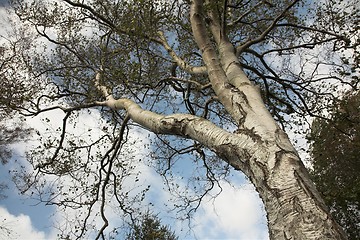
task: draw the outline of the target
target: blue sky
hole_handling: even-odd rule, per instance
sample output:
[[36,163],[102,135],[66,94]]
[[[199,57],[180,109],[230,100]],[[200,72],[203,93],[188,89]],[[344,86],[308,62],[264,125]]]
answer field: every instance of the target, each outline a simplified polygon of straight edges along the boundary
[[9,2],[8,0],[0,0],[0,7],[7,6]]

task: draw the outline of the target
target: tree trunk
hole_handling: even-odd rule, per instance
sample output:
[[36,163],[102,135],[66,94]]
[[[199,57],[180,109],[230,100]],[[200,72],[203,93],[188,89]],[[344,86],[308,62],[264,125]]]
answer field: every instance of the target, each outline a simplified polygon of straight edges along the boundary
[[229,144],[223,144],[217,147],[216,151],[218,155],[231,164],[235,169],[243,171],[250,179],[255,186],[260,196],[264,203],[267,214],[270,239],[345,239],[342,229],[337,224],[330,215],[328,210],[316,189],[310,180],[305,168],[295,151],[290,145],[286,135],[279,129],[275,135],[277,135],[275,141],[265,141],[259,138],[252,140],[253,144],[247,144],[248,148],[244,149],[242,144],[235,145]]

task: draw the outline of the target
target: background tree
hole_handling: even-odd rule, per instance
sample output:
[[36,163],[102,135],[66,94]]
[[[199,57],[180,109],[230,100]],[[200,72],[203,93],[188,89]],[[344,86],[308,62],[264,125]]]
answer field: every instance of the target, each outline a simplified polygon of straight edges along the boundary
[[178,239],[175,234],[168,226],[162,225],[160,219],[159,221],[158,217],[153,215],[149,213],[144,214],[141,219],[138,219],[138,222],[130,226],[131,230],[129,234],[127,235],[127,239],[140,240],[174,240]]
[[360,143],[360,92],[346,94],[344,98],[334,106],[330,120],[318,119],[313,123],[310,138],[313,142],[311,151],[313,168],[310,172],[317,187],[324,197],[326,204],[330,207],[331,211],[335,218],[342,226],[345,230],[349,239],[360,239],[360,207],[360,179],[359,175],[360,167],[359,161]]
[[[30,51],[16,51],[26,64],[16,71],[9,67],[13,79],[29,78],[25,85],[30,82],[37,89],[27,101],[8,106],[24,116],[32,117],[58,110],[62,111],[62,124],[39,133],[39,145],[28,153],[28,160],[34,167],[35,172],[19,172],[19,186],[23,192],[38,194],[40,200],[56,205],[65,212],[72,208],[78,211],[77,224],[63,225],[64,237],[84,238],[92,228],[97,230],[97,238],[104,238],[109,222],[106,210],[112,200],[123,217],[133,219],[151,186],[136,186],[140,173],[139,166],[144,157],[132,154],[135,133],[140,130],[153,132],[142,146],[149,148],[146,161],[164,177],[166,187],[174,197],[172,207],[186,213],[188,218],[196,210],[204,196],[208,193],[233,171],[242,171],[254,185],[263,201],[267,214],[270,238],[275,239],[344,239],[343,232],[332,218],[284,130],[291,123],[286,119],[320,115],[336,97],[333,92],[339,86],[358,87],[358,30],[354,14],[358,13],[356,1],[323,1],[313,4],[298,0],[280,0],[273,4],[268,1],[211,1],[207,0],[177,1],[138,0],[134,1],[71,1],[13,1],[16,13],[26,26],[17,39],[27,37],[27,32],[34,30],[38,38],[31,38]],[[97,118],[97,126],[85,129],[80,117],[87,113]],[[179,158],[191,161],[192,173],[181,171]],[[189,179],[183,187],[178,183],[179,175]],[[44,117],[44,122],[51,124],[49,118]],[[96,223],[100,215],[102,226]],[[127,184],[133,179],[134,185]]]

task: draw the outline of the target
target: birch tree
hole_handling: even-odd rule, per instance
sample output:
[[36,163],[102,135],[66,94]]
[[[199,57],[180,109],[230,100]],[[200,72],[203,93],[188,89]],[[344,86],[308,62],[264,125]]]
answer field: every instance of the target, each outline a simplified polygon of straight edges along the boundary
[[[142,201],[151,185],[132,196],[122,186],[137,166],[136,157],[131,157],[131,143],[127,141],[137,128],[153,133],[149,139],[151,152],[148,161],[154,165],[163,178],[170,193],[180,199],[173,206],[190,214],[196,210],[204,196],[232,172],[243,172],[254,185],[265,205],[270,239],[345,239],[344,233],[332,217],[312,182],[297,152],[285,132],[300,117],[321,116],[328,103],[332,101],[339,86],[356,88],[358,83],[358,31],[355,17],[358,12],[355,1],[323,1],[313,4],[298,0],[261,1],[207,0],[162,1],[158,0],[119,1],[111,0],[90,0],[34,1],[14,1],[14,9],[23,23],[33,28],[38,37],[32,44],[34,51],[29,55],[28,67],[23,72],[41,88],[25,106],[14,106],[22,115],[32,117],[60,110],[64,113],[62,124],[47,135],[39,135],[40,145],[28,153],[28,160],[34,168],[34,173],[20,173],[24,181],[18,183],[22,190],[40,194],[40,200],[60,207],[84,209],[76,224],[72,224],[62,237],[82,237],[94,227],[90,216],[95,211],[102,224],[97,230],[97,238],[104,238],[109,221],[105,210],[110,199],[114,199],[121,214],[133,219],[135,210],[134,203]],[[91,136],[92,141],[70,131],[69,125],[81,126],[79,115],[85,112],[99,116],[99,136]],[[180,157],[191,159],[197,175],[190,176],[186,191],[180,192],[173,169]],[[72,183],[62,184],[65,177],[72,179]]]

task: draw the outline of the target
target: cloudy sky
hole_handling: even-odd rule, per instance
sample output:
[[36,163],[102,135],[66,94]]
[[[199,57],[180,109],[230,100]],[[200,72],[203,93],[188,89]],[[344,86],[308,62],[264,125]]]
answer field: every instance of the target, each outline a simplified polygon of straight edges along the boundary
[[[261,202],[252,185],[247,182],[242,174],[238,174],[232,177],[232,183],[238,187],[235,188],[224,182],[222,183],[223,191],[215,200],[209,197],[205,198],[203,203],[195,215],[191,223],[194,227],[190,230],[187,227],[187,222],[178,222],[174,221],[175,213],[163,214],[160,215],[164,223],[171,225],[172,228],[181,239],[230,239],[259,240],[268,239],[267,229],[265,215]],[[1,168],[0,177],[0,181],[8,181],[10,188],[6,193],[9,197],[0,201],[0,225],[6,227],[10,232],[11,239],[31,239],[56,239],[56,229],[53,228],[53,223],[60,219],[55,207],[45,206],[39,203],[35,200],[29,199],[18,194],[14,185],[7,180],[11,178],[8,171],[14,168],[14,164],[10,163]],[[148,194],[155,196],[158,202],[156,205],[161,207],[161,202],[166,202],[169,198],[169,193],[161,189],[162,184],[159,184],[162,180],[154,170],[144,165],[142,171],[142,176],[140,182],[142,181],[155,186]],[[14,145],[15,153],[14,159],[21,159],[26,148],[26,144],[18,144]],[[84,116],[87,127],[96,126],[98,117],[94,111],[91,117]],[[47,116],[54,125],[58,124],[62,117],[60,112],[56,112]],[[45,128],[39,119],[34,118],[29,124],[41,131]],[[108,214],[111,220],[116,222],[116,214]],[[8,239],[0,234],[0,239]],[[143,135],[148,135],[145,131]],[[139,145],[138,149],[142,149]],[[165,208],[162,209],[166,212]]]

